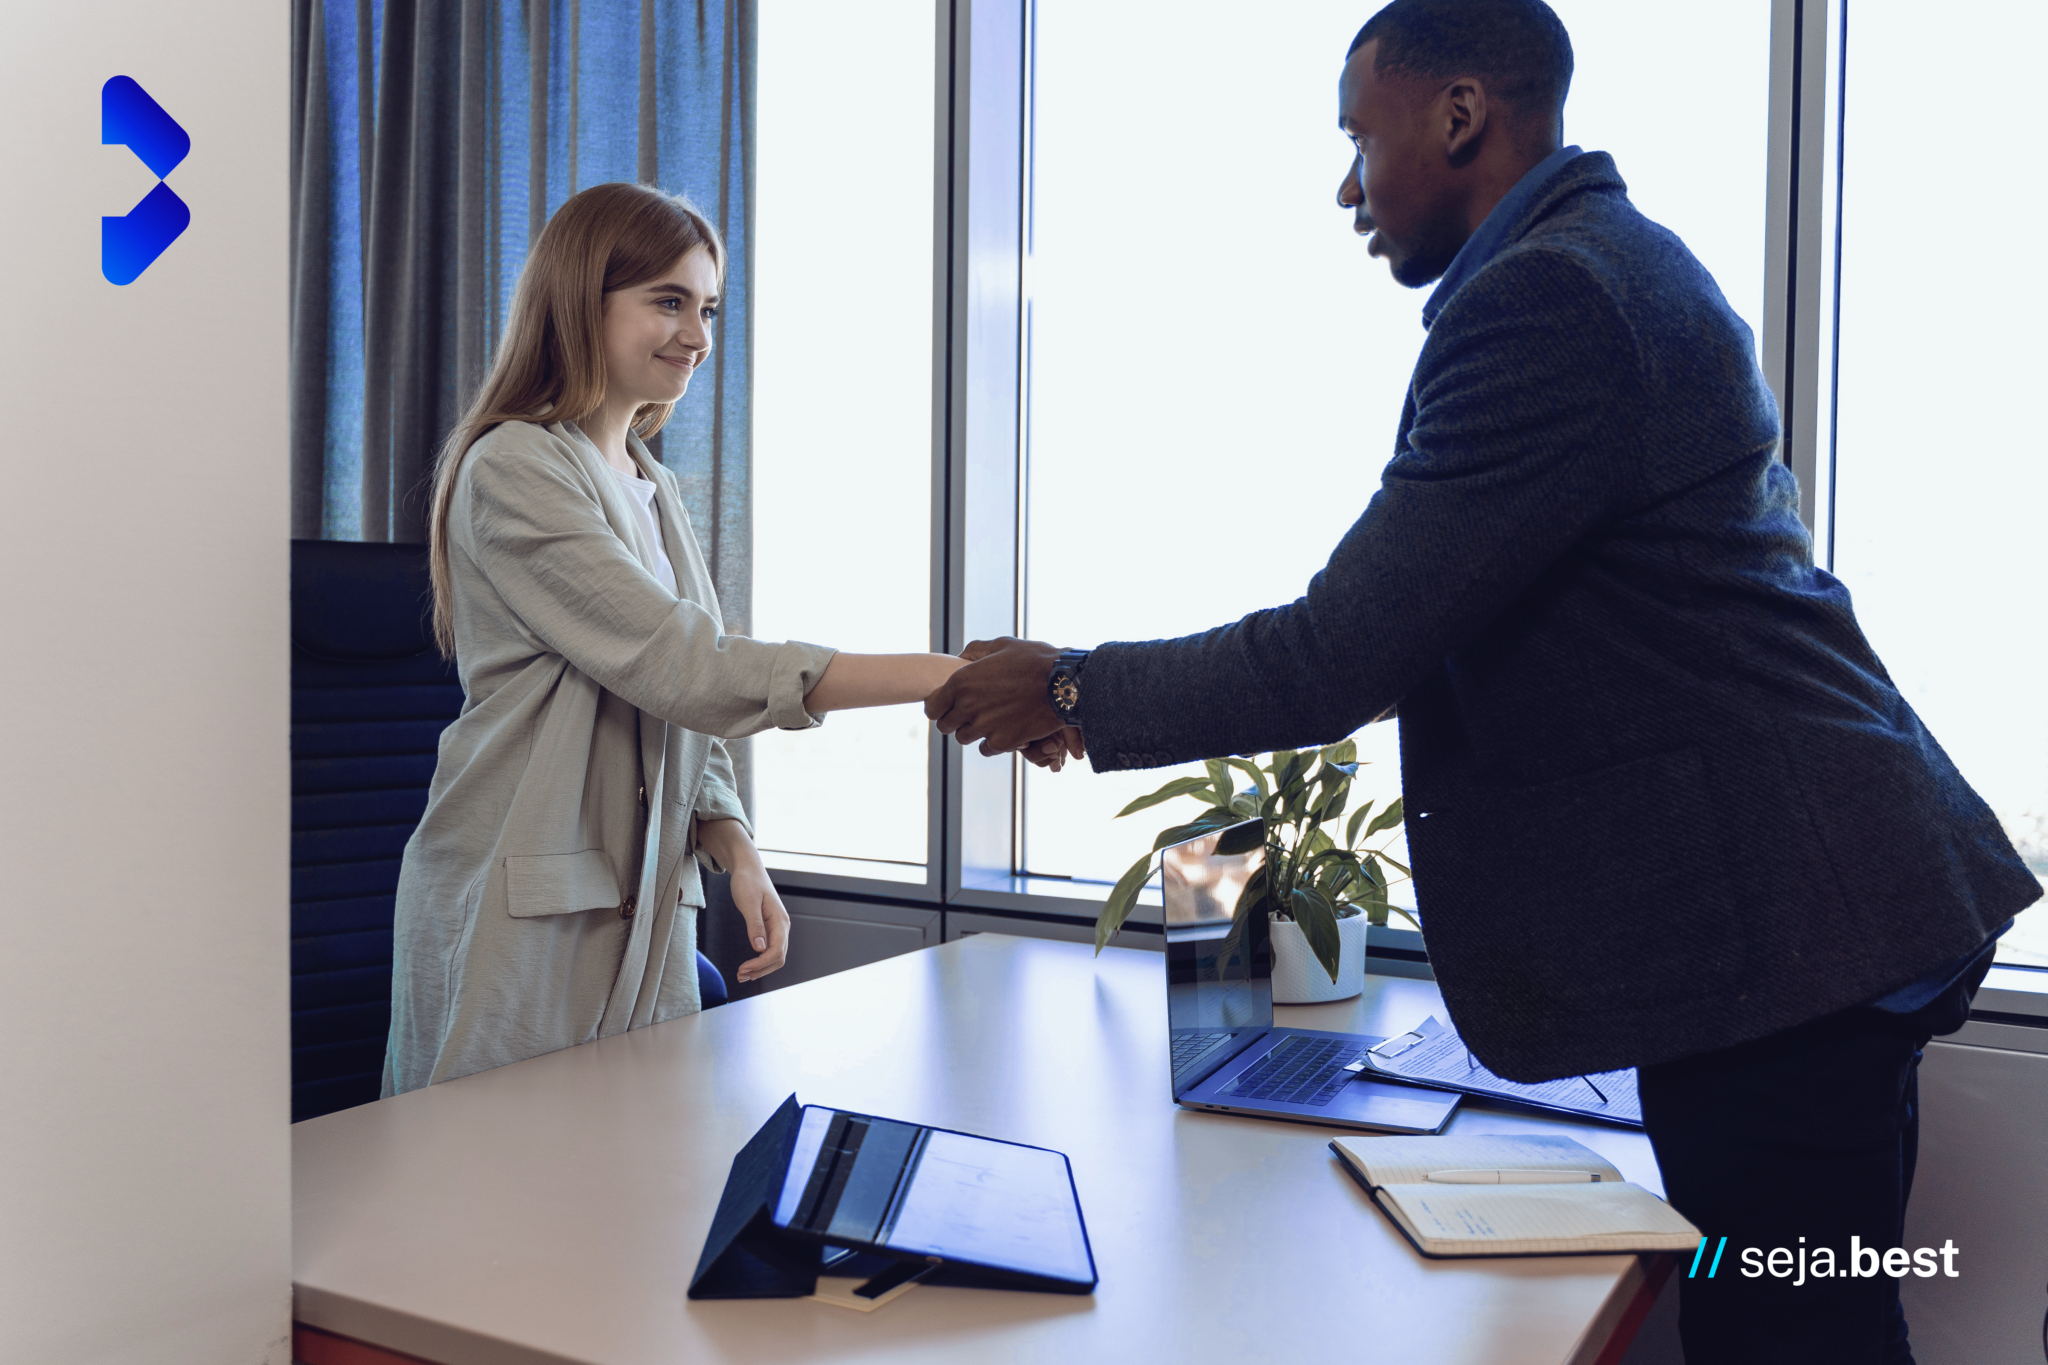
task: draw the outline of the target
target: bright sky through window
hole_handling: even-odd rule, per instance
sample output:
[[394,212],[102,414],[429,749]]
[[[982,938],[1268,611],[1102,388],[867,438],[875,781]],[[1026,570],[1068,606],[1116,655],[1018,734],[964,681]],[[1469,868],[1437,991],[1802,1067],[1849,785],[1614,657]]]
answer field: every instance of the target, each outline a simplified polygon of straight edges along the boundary
[[[1394,286],[1334,204],[1350,150],[1335,126],[1335,86],[1347,46],[1373,5],[1310,0],[1263,8],[1253,25],[1227,0],[1190,0],[1164,25],[1150,0],[1038,0],[1035,136],[1028,603],[1030,634],[1070,646],[1185,634],[1297,597],[1371,496],[1392,447],[1409,374],[1424,336],[1418,313],[1428,293]],[[1613,154],[1639,208],[1683,236],[1758,335],[1763,307],[1769,32],[1769,0],[1647,5],[1626,0],[1552,0],[1573,38],[1578,63],[1565,126],[1567,141]],[[1128,800],[1166,781],[1166,771],[1096,777],[1072,771],[1028,776],[1025,865],[1034,872],[1113,881],[1165,819],[1111,819]],[[1384,800],[1399,791],[1393,726],[1362,734],[1368,793]]]
[[[758,201],[754,336],[754,635],[808,640],[857,652],[917,652],[930,648],[934,54],[934,10],[928,0],[760,0]],[[927,729],[919,707],[837,712],[816,731],[764,734],[754,741],[756,819],[762,847],[802,853],[923,864],[927,855]]]

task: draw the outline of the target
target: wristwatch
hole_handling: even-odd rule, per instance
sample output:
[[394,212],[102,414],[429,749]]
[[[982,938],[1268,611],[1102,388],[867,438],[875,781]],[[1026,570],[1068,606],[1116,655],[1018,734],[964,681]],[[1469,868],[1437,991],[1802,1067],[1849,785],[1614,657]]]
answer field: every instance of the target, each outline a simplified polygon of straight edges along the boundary
[[1085,649],[1071,649],[1061,653],[1048,679],[1048,700],[1053,709],[1067,725],[1081,726],[1080,697],[1079,683],[1081,671],[1090,651]]

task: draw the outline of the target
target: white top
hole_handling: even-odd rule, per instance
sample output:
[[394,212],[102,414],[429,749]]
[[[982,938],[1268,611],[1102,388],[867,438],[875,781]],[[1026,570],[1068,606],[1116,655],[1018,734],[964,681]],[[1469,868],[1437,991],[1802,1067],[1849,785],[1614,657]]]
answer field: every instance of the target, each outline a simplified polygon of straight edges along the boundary
[[636,473],[628,476],[607,464],[613,475],[632,496],[634,505],[657,562],[657,580],[673,594],[678,592],[676,576],[671,562],[666,555],[655,505],[655,487],[652,482]]

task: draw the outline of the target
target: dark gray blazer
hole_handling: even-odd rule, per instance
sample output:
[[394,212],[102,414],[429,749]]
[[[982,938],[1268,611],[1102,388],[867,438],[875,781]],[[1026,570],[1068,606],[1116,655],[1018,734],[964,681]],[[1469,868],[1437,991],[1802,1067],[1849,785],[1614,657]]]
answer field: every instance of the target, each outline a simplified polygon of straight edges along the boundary
[[1743,1042],[1879,996],[1967,953],[2041,891],[1991,815],[1897,691],[1857,626],[1845,587],[1814,564],[1791,473],[1774,459],[1779,423],[1745,327],[1680,239],[1637,213],[1609,156],[1571,160],[1524,211],[1498,255],[1451,296],[1422,349],[1381,488],[1301,599],[1193,637],[1099,647],[1083,668],[1083,731],[1097,769],[1137,768],[1334,741],[1398,703],[1409,840],[1429,955],[1451,1012],[1480,1060],[1524,1081],[1662,1061]]

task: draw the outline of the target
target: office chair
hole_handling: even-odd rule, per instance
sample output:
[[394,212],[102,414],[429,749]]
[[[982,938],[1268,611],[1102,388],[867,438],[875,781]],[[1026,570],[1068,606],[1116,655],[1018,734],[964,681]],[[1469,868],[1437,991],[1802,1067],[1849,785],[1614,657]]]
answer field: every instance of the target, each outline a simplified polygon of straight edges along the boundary
[[[441,731],[458,714],[464,698],[452,666],[441,658],[430,637],[426,546],[296,539],[292,544],[292,814],[291,1001],[293,1122],[378,1099],[389,1024],[394,900],[402,850],[424,811]],[[707,1009],[727,1000],[726,983],[707,957],[698,953],[699,988]]]

